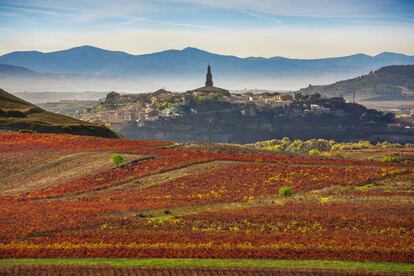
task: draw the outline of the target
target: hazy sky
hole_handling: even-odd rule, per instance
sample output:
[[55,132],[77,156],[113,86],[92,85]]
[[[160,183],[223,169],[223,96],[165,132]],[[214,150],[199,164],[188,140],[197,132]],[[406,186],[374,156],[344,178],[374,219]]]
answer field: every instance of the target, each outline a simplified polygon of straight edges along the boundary
[[0,0],[0,54],[18,50],[54,51],[82,45],[91,45],[107,49],[120,50],[135,54],[154,52],[169,49],[180,49],[190,46],[218,53],[242,56],[279,56],[307,58],[337,56],[359,53],[374,55],[384,51],[391,51],[414,55],[414,0],[168,0],[119,0],[115,1],[103,0]]

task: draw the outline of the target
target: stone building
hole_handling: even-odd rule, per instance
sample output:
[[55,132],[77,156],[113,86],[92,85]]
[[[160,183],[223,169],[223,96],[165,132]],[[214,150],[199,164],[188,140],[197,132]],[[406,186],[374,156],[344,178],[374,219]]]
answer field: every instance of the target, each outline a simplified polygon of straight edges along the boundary
[[114,91],[113,91],[109,93],[108,93],[106,97],[106,101],[109,102],[113,103],[117,101],[121,98],[121,95],[118,93]]

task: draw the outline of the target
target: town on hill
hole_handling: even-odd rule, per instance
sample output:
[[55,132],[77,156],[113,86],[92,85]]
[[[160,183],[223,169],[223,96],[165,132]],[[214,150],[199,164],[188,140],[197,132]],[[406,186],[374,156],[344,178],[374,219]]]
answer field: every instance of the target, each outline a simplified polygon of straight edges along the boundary
[[320,138],[333,139],[341,141],[365,139],[373,142],[387,140],[398,142],[412,142],[414,136],[410,125],[395,119],[393,114],[372,110],[353,102],[347,103],[343,97],[324,97],[316,91],[310,94],[269,92],[257,93],[231,93],[225,89],[214,86],[211,66],[208,64],[205,86],[182,93],[160,89],[152,93],[136,94],[121,94],[111,91],[99,105],[80,115],[81,119],[90,122],[104,124],[119,133],[131,139],[150,139],[184,141],[206,141],[210,139],[215,142],[240,143],[250,143],[262,140],[287,137],[302,139]]

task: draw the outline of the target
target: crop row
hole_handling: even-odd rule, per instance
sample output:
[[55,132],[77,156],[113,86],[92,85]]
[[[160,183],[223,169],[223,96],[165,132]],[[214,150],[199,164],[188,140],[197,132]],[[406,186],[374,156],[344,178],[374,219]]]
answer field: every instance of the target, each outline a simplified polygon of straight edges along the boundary
[[130,210],[131,204],[117,205],[120,201],[108,201],[99,206],[96,202],[57,201],[1,202],[0,257],[105,257],[211,257],[246,258],[312,258],[412,262],[414,251],[412,237],[414,233],[414,208],[409,204],[380,202],[376,203],[354,203],[335,201],[324,203],[313,200],[296,200],[259,207],[240,208],[207,212],[182,216],[167,215],[159,217],[123,216],[113,216],[115,211]]
[[386,168],[340,167],[312,166],[300,166],[246,163],[231,165],[191,175],[184,176],[160,185],[156,185],[145,189],[131,189],[111,194],[111,199],[116,200],[134,201],[153,200],[176,202],[185,202],[189,204],[242,201],[251,201],[257,198],[266,197],[277,197],[279,188],[283,186],[291,186],[295,192],[301,192],[320,189],[333,186],[352,186],[406,172],[406,169]]
[[[358,194],[346,194],[346,198],[307,199],[303,197],[282,200],[278,193],[280,186],[289,186],[298,194],[334,186],[352,187],[392,176],[399,180],[406,180],[412,177],[407,166],[394,166],[382,163],[298,158],[277,155],[215,152],[167,148],[172,144],[163,142],[116,140],[63,135],[0,133],[0,153],[7,156],[0,164],[0,175],[4,176],[31,166],[74,153],[94,151],[114,152],[154,156],[154,158],[91,174],[25,195],[0,196],[0,257],[188,257],[328,259],[414,262],[414,244],[412,238],[414,231],[414,210],[406,194],[402,202],[382,200],[365,202]],[[64,196],[109,188],[145,177],[197,163],[208,162],[217,160],[232,160],[234,164],[201,171],[145,188],[136,187],[100,194],[91,194],[75,200],[69,200]],[[192,211],[195,206],[207,209],[213,205],[233,208],[179,216],[175,214],[175,206]],[[148,216],[150,210],[162,212],[168,209],[163,216],[155,217]],[[234,208],[230,204],[235,202],[243,208]],[[267,205],[259,205],[260,200],[265,200]]]

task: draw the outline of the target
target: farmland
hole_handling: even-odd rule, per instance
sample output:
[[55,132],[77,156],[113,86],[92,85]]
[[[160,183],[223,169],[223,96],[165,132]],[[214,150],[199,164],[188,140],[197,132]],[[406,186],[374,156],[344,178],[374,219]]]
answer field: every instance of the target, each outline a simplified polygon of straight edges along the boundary
[[[224,259],[258,261],[261,269],[279,269],[296,268],[293,264],[269,267],[263,262],[315,262],[302,266],[306,269],[327,269],[317,261],[348,262],[347,268],[356,263],[399,265],[404,268],[389,271],[412,271],[414,259],[414,192],[414,165],[411,161],[393,162],[366,161],[370,155],[358,160],[278,154],[252,149],[217,150],[213,147],[181,147],[169,142],[137,141],[51,134],[0,132],[0,259],[0,271],[24,271],[24,261],[33,258],[55,259],[117,258],[158,260],[156,267],[164,267],[160,262],[163,258],[176,259],[217,260]],[[126,158],[121,166],[115,166],[109,161],[112,154],[121,154]],[[290,187],[294,195],[287,197],[278,194],[281,187]],[[404,156],[414,157],[414,149],[404,148]],[[114,264],[103,262],[101,268],[106,269]],[[373,271],[383,271],[382,266],[374,266]],[[204,269],[218,267],[214,262]],[[235,274],[240,267],[234,264]],[[13,265],[7,269],[7,260]],[[177,269],[186,269],[178,265]]]

